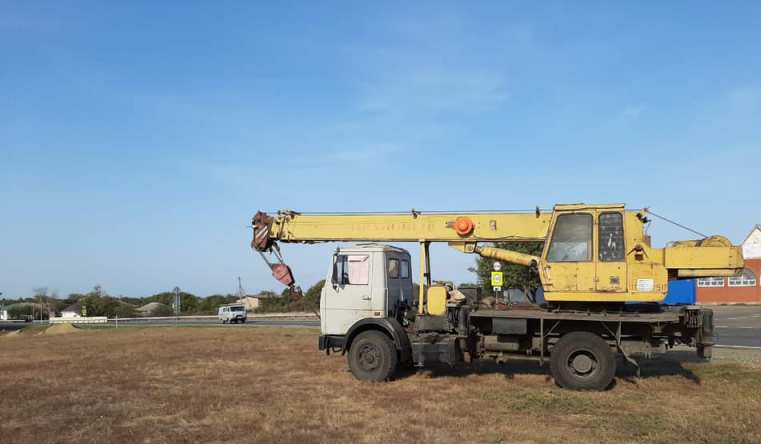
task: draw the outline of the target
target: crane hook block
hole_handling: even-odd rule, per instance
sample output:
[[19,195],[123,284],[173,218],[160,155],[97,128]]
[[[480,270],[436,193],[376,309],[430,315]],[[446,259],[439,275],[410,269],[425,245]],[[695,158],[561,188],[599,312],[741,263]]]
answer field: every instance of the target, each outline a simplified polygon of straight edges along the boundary
[[272,264],[271,267],[272,274],[275,279],[281,283],[286,286],[291,286],[294,282],[293,275],[289,267],[286,264],[281,263],[277,264]]
[[456,232],[459,236],[466,236],[470,235],[473,231],[475,226],[472,220],[468,217],[464,216],[461,216],[456,219],[454,224],[454,228]]

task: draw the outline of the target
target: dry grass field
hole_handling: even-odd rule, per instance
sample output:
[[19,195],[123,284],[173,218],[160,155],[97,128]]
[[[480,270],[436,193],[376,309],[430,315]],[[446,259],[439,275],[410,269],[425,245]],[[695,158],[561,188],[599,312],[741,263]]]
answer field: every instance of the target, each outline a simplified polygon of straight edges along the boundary
[[732,364],[681,363],[667,360],[653,361],[645,366],[646,377],[638,380],[620,371],[614,388],[601,394],[560,391],[535,363],[501,366],[483,365],[477,369],[439,369],[403,375],[399,380],[384,384],[361,383],[353,379],[342,356],[325,356],[316,351],[316,330],[260,328],[177,328],[167,327],[100,330],[33,332],[0,337],[0,442],[285,442],[366,442],[370,443],[463,442],[761,442],[761,369]]

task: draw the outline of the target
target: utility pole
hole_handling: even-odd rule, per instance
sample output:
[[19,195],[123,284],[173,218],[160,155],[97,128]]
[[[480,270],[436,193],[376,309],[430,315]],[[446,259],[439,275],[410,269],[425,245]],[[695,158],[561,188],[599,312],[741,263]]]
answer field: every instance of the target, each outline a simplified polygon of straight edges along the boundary
[[177,325],[179,316],[181,311],[181,308],[180,303],[181,305],[180,288],[176,286],[173,290],[174,294],[174,302],[175,320],[175,324]]
[[240,275],[237,279],[238,279],[238,295],[241,302],[241,304],[243,299],[246,295],[246,294],[242,286],[242,283]]

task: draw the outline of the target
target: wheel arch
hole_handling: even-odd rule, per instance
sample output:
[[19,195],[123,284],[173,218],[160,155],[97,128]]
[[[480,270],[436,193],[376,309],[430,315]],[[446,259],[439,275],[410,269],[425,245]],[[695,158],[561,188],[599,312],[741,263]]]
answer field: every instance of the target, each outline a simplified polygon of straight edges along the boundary
[[350,327],[347,333],[342,350],[343,355],[349,350],[354,339],[360,333],[371,330],[380,331],[386,335],[391,339],[399,353],[400,362],[407,362],[411,357],[411,347],[409,338],[405,330],[397,320],[392,318],[368,318],[358,321]]

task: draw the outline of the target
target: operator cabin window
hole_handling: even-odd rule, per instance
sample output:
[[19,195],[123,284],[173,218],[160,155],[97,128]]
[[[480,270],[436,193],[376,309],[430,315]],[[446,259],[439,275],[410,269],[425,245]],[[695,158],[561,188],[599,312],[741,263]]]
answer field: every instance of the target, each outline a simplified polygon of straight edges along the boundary
[[724,287],[724,277],[708,277],[706,278],[702,278],[698,279],[698,287]]
[[751,287],[756,285],[756,277],[753,271],[747,268],[745,268],[742,273],[738,276],[729,277],[728,281],[729,287]]
[[400,275],[400,264],[398,259],[392,258],[388,258],[388,277],[391,279],[398,279]]
[[599,260],[603,262],[610,262],[623,261],[625,253],[624,246],[623,221],[621,213],[602,213],[599,217]]
[[572,262],[591,261],[592,257],[592,216],[589,214],[565,214],[558,217],[554,230],[553,237],[550,246],[547,260],[550,262]]
[[410,266],[409,261],[405,260],[401,260],[401,270],[400,268],[401,274],[401,279],[409,279],[411,274],[410,271]]
[[367,285],[369,282],[369,256],[363,255],[338,255],[336,259],[336,280],[339,285]]

